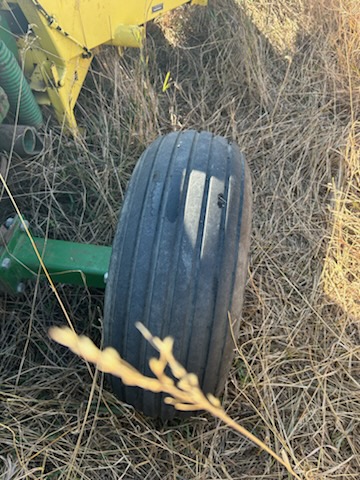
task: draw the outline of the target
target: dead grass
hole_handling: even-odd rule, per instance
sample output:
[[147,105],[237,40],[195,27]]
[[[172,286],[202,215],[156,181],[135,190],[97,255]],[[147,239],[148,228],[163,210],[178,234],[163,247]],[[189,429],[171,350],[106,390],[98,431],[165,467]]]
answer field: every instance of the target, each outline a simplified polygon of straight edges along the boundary
[[[358,479],[360,466],[359,329],[359,122],[360,104],[359,43],[359,4],[356,0],[247,1],[220,0],[205,10],[198,8],[183,9],[151,27],[145,52],[127,52],[120,61],[109,48],[99,56],[80,100],[77,116],[87,129],[84,143],[65,138],[53,127],[46,152],[30,163],[11,158],[8,184],[37,235],[110,245],[127,182],[139,154],[159,133],[181,128],[207,129],[234,139],[246,154],[253,173],[254,211],[251,257],[242,324],[236,357],[222,401],[228,413],[277,452],[286,444],[290,460],[297,459],[296,471],[305,479]],[[37,478],[66,479],[71,468],[73,479],[286,479],[285,470],[247,441],[206,415],[162,426],[123,405],[104,388],[101,375],[89,371],[77,358],[48,341],[48,325],[65,323],[50,288],[43,284],[28,286],[25,298],[0,297],[0,404],[0,476],[5,479]],[[77,330],[101,341],[103,292],[60,286],[59,290]],[[1,221],[12,211],[4,195],[1,201]],[[163,81],[169,70],[172,78],[171,87],[162,94]]]

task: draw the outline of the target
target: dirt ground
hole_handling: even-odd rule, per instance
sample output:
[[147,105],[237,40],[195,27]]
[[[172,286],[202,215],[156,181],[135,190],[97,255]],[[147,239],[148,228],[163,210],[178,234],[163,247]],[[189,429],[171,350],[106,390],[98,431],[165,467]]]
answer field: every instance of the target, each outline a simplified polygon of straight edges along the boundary
[[[46,152],[30,161],[11,158],[7,182],[23,214],[30,220],[34,235],[110,246],[126,187],[136,160],[147,145],[162,133],[185,128],[205,129],[234,140],[245,154],[252,172],[254,205],[248,282],[235,357],[222,401],[228,414],[290,462],[301,479],[360,479],[360,153],[360,3],[356,0],[242,0],[217,0],[206,7],[184,7],[149,26],[146,46],[142,52],[127,50],[121,59],[112,48],[104,49],[96,59],[79,100],[76,115],[85,135],[83,140],[68,139],[49,117]],[[48,327],[66,323],[50,287],[44,282],[28,283],[23,297],[0,295],[0,478],[5,480],[36,479],[128,479],[194,480],[285,479],[291,478],[280,464],[219,421],[206,414],[166,424],[147,418],[113,397],[102,375],[89,370],[80,359],[48,339]],[[101,344],[104,292],[61,285],[57,288],[76,329]],[[1,190],[1,222],[14,212],[6,194]],[[163,93],[162,88],[167,72],[171,74],[170,87]]]

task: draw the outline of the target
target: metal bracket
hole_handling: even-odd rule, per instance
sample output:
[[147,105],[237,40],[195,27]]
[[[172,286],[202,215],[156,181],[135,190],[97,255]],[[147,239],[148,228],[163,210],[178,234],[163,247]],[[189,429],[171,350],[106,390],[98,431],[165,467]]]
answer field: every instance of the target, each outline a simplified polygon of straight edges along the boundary
[[[49,274],[54,282],[91,287],[105,288],[106,279],[110,261],[112,247],[81,244],[79,243],[33,237],[33,240]],[[9,293],[20,293],[24,291],[24,281],[38,277],[44,278],[44,274],[32,244],[20,219],[16,217],[7,219],[4,225],[0,227],[0,290]]]

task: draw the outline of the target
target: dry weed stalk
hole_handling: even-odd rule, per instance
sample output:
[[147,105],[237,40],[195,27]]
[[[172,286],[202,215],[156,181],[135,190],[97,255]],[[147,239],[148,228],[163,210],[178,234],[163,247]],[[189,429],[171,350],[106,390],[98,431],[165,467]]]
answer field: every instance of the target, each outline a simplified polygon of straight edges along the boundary
[[[95,364],[100,371],[114,375],[120,378],[126,386],[136,386],[157,393],[163,392],[170,395],[163,401],[181,411],[190,411],[205,410],[247,438],[270,455],[287,469],[296,479],[301,480],[291,466],[284,450],[282,453],[283,459],[264,443],[226,414],[218,398],[210,394],[205,395],[200,388],[198,378],[195,374],[187,372],[184,368],[173,356],[173,338],[167,337],[163,340],[152,335],[141,323],[137,323],[137,327],[145,338],[160,354],[159,358],[151,358],[148,365],[156,378],[146,377],[124,360],[120,356],[114,348],[108,347],[101,351],[88,337],[78,335],[68,327],[52,327],[49,331],[50,337],[60,344],[66,346],[73,352],[87,361]],[[164,371],[168,365],[176,381],[169,377]]]

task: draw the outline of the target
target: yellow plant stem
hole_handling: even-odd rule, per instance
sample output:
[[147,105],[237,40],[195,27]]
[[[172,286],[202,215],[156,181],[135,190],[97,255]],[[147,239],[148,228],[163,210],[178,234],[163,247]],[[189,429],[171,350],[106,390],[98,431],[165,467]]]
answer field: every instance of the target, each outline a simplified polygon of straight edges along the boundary
[[[137,323],[136,325],[144,337],[160,354],[159,358],[150,358],[149,366],[155,377],[151,378],[144,375],[120,357],[119,353],[113,347],[108,347],[101,351],[87,336],[79,336],[68,328],[52,327],[49,332],[50,337],[59,343],[68,347],[75,353],[87,361],[95,364],[99,370],[119,377],[126,386],[136,386],[157,393],[164,393],[171,396],[164,399],[166,403],[181,411],[188,411],[205,410],[241,434],[270,455],[278,462],[286,468],[288,472],[298,480],[302,479],[295,473],[289,462],[280,457],[269,447],[246,429],[237,423],[227,415],[218,399],[211,394],[205,395],[200,388],[198,378],[195,374],[187,372],[173,356],[173,340],[170,336],[162,340],[154,336],[141,324]],[[165,372],[168,365],[175,379],[169,377]]]

